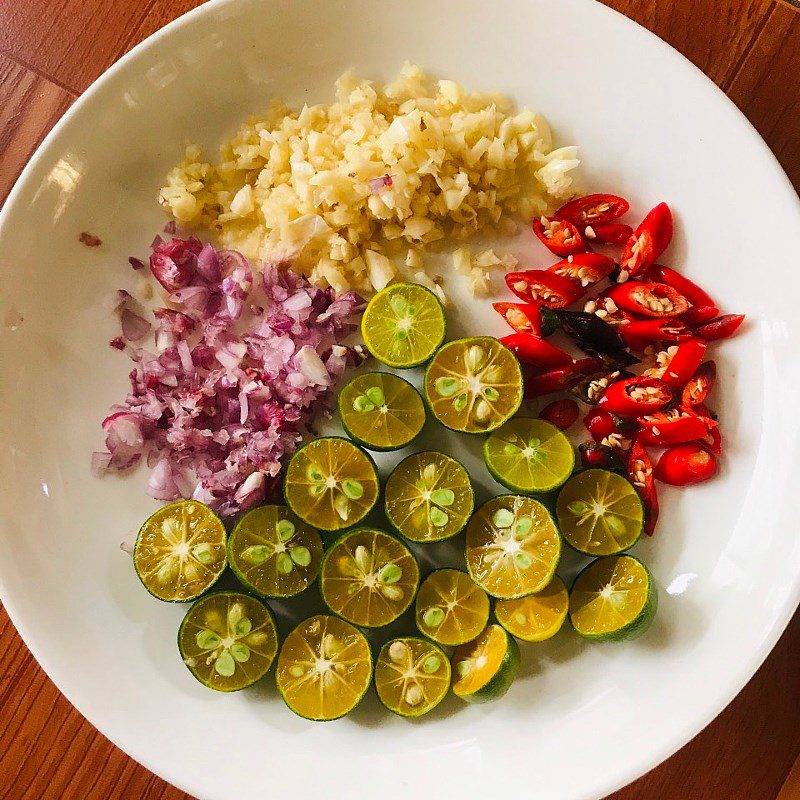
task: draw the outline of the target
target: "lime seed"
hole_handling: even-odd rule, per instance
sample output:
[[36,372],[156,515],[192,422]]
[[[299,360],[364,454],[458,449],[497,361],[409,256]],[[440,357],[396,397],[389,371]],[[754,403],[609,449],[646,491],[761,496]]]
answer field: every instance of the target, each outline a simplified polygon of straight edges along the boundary
[[430,607],[424,612],[422,618],[425,625],[431,628],[437,627],[444,621],[445,615],[444,611],[438,607]]
[[496,510],[492,518],[493,524],[498,528],[504,529],[511,527],[514,521],[514,514],[508,509],[501,508]]

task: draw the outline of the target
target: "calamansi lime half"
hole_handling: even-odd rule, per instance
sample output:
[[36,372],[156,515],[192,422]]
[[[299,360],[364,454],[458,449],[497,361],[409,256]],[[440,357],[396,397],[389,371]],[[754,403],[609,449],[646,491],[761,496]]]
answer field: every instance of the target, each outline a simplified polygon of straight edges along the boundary
[[491,624],[476,639],[457,648],[452,656],[453,682],[453,692],[459,697],[469,702],[478,703],[489,702],[500,698],[507,692],[514,680],[519,669],[520,657],[519,647],[514,639],[499,625]]
[[232,592],[215,592],[198,601],[185,616],[178,633],[179,650],[186,666],[199,681],[209,688],[225,692],[237,691],[250,685],[261,678],[269,669],[277,651],[277,632],[271,611],[263,602],[249,595]]
[[406,380],[390,373],[371,372],[354,377],[339,393],[338,406],[343,426],[351,438],[368,449],[383,451],[399,449],[407,445],[422,431],[426,418],[424,403],[417,390]]
[[236,524],[228,540],[228,559],[232,569],[245,588],[265,597],[288,597],[301,593],[318,577],[323,551],[321,538],[317,532],[301,521],[284,506],[266,505],[247,512]]
[[172,602],[183,602],[195,599],[216,583],[226,566],[226,533],[222,522],[208,507],[194,500],[183,500],[163,507],[146,520],[139,532],[134,550],[133,560],[136,572],[148,592],[159,599]]
[[497,601],[494,609],[497,620],[507,631],[517,638],[530,642],[539,642],[551,638],[561,629],[568,614],[569,596],[562,579],[555,575],[550,584],[538,593],[515,599]]
[[597,641],[618,641],[636,638],[648,629],[656,613],[658,602],[657,590],[653,579],[646,567],[638,560],[628,555],[616,555],[598,559],[590,564],[578,575],[571,589],[569,600],[569,617],[574,629],[583,637]]
[[561,538],[550,514],[542,503],[531,498],[513,495],[506,495],[491,499],[478,510],[469,523],[466,536],[466,553],[468,570],[473,579],[491,595],[500,599],[512,599],[541,591],[552,579],[559,561],[561,550]]
[[369,643],[361,632],[350,624],[334,616],[316,615],[302,622],[286,637],[279,653],[276,670],[276,680],[279,692],[290,709],[300,716],[310,720],[323,721],[337,719],[350,712],[361,700],[369,686],[372,675],[372,658]]
[[356,625],[367,627],[378,627],[388,624],[401,615],[412,602],[419,582],[419,569],[415,558],[404,544],[394,537],[379,530],[364,528],[345,534],[326,552],[321,569],[321,589],[323,600],[332,611]]
[[451,669],[449,660],[442,650],[431,642],[412,637],[404,637],[387,641],[381,650],[375,666],[375,687],[380,700],[390,711],[405,717],[419,717],[435,708],[446,695],[450,687]]
[[361,328],[365,344],[370,353],[381,362],[395,368],[408,368],[422,364],[428,360],[440,346],[445,337],[445,319],[442,305],[432,292],[417,284],[395,283],[382,290],[372,298],[363,314]]
[[616,554],[633,546],[641,536],[644,524],[643,504],[633,484],[624,477],[608,470],[590,469],[576,474],[564,486],[559,493],[556,509],[560,530],[566,541],[578,551],[595,556]]
[[438,351],[427,368],[424,383],[425,397],[435,417],[446,427],[456,431],[468,433],[484,433],[497,429],[519,409],[523,395],[522,372],[516,356],[498,340],[491,337],[476,337],[449,342]]
[[474,495],[469,475],[464,467],[456,460],[439,452],[429,451],[414,454],[406,458],[394,469],[385,486],[384,499],[386,515],[393,527],[409,540],[420,542],[439,541],[453,536],[462,530],[472,513],[474,506]]
[[378,477],[374,462],[363,450],[348,440],[338,437],[323,437],[310,442],[294,454],[286,470],[284,489],[287,504],[299,518],[314,527],[324,531],[341,530],[355,525],[364,518],[376,503],[379,491]]
[[453,646],[465,643],[477,637],[487,625],[490,612],[490,603],[486,592],[464,572],[456,569],[439,569],[431,573],[420,586],[415,605],[415,617],[417,626],[424,635],[443,645]]
[[514,492],[527,493],[537,493],[550,491],[562,485],[571,475],[575,465],[575,452],[568,438],[555,426],[541,419],[518,417],[510,420],[488,437],[484,444],[484,458],[488,469],[496,480]]

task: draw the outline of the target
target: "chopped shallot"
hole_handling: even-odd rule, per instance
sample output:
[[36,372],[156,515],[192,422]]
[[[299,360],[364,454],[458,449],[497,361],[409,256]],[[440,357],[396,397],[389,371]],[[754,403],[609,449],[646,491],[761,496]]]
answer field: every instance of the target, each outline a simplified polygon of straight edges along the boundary
[[356,328],[352,319],[363,307],[363,300],[351,291],[335,297],[333,290],[317,288],[284,266],[266,265],[260,276],[238,252],[213,248],[193,238],[164,240],[155,237],[149,269],[167,292],[170,306],[154,310],[155,325],[134,310],[132,297],[121,289],[111,301],[121,320],[123,336],[115,338],[132,360],[131,391],[103,422],[106,450],[92,455],[92,472],[97,475],[127,469],[144,460],[152,470],[146,491],[163,502],[193,496],[227,517],[263,502],[275,485],[286,456],[293,453],[314,419],[329,406],[332,388],[347,367],[357,364],[362,354],[343,343]]

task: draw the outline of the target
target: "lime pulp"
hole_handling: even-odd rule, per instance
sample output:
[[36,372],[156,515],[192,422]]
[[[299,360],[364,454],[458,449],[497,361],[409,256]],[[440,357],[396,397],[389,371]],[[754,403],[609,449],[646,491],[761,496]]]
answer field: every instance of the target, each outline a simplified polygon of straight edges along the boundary
[[379,491],[378,477],[374,463],[364,450],[346,439],[338,437],[323,437],[309,442],[293,455],[286,470],[284,492],[287,504],[298,517],[309,525],[323,531],[334,531],[352,527],[365,517],[376,503]]
[[290,597],[301,593],[312,584],[319,574],[323,550],[322,541],[318,532],[308,526],[283,506],[265,505],[247,512],[236,524],[228,540],[228,560],[233,571],[245,588],[264,597]]
[[432,710],[444,699],[450,687],[451,671],[449,659],[439,647],[429,641],[413,637],[403,637],[390,640],[382,647],[375,666],[375,686],[379,699],[391,711],[403,717],[418,717]]
[[277,652],[277,632],[272,613],[265,603],[249,595],[232,592],[214,592],[195,603],[185,616],[178,633],[179,650],[186,666],[202,684],[217,691],[228,692],[240,690],[256,682],[268,671]]
[[489,500],[475,513],[467,527],[466,540],[467,567],[474,581],[489,594],[500,599],[513,599],[538,592],[545,588],[554,575],[561,553],[561,538],[549,512],[543,504],[532,498],[514,495],[504,495]]
[[427,368],[424,383],[425,397],[436,419],[446,427],[463,433],[486,433],[498,428],[518,411],[523,398],[523,382],[521,368],[515,355],[499,341],[491,337],[475,337],[449,342],[438,351]]
[[484,460],[489,471],[497,481],[512,491],[520,493],[538,493],[550,491],[562,485],[571,475],[575,465],[575,454],[571,443],[564,433],[550,423],[536,418],[514,418],[492,433],[484,443]]
[[386,516],[394,528],[407,539],[419,542],[439,541],[454,536],[464,528],[474,508],[474,494],[469,476],[465,468],[456,460],[439,452],[427,451],[409,456],[394,468],[385,486],[384,503]]
[[431,291],[417,284],[397,283],[385,288],[371,299],[363,315],[361,326],[363,339],[368,350],[376,359],[389,366],[397,368],[410,368],[424,363],[430,359],[443,342],[445,334],[445,319],[442,305]]
[[649,570],[638,560],[628,555],[615,555],[598,559],[588,565],[578,576],[573,584],[569,599],[569,617],[575,631],[583,637],[597,641],[621,641],[638,637],[648,629],[656,613],[658,602],[657,589]]
[[182,500],[161,508],[147,519],[138,533],[133,555],[134,567],[141,581],[150,594],[162,600],[172,602],[185,602],[195,599],[212,587],[223,573],[226,565],[226,532],[222,522],[211,509],[196,500]]
[[608,470],[590,469],[578,473],[569,480],[560,491],[556,506],[556,513],[560,529],[566,541],[579,552],[596,556],[616,554],[628,549],[636,543],[640,537],[644,527],[644,511],[642,502],[633,484],[624,477]]
[[390,373],[371,372],[354,377],[339,393],[338,404],[341,421],[346,431],[351,438],[368,449],[384,451],[399,449],[409,444],[422,431],[426,418],[425,408],[421,397],[415,388],[406,380]]

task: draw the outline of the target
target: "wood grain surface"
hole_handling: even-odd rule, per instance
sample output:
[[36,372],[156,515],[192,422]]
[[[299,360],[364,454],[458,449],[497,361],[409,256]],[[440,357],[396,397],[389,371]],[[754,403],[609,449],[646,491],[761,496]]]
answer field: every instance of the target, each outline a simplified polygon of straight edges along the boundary
[[[38,143],[80,92],[134,44],[199,3],[189,0],[0,0],[0,203]],[[800,187],[800,15],[797,4],[778,0],[605,0],[606,4],[636,20],[681,51],[722,88],[745,113],[777,155],[795,186]],[[191,800],[189,796],[160,781],[112,745],[74,710],[42,672],[0,608],[0,800]],[[735,700],[709,727],[663,764],[608,800],[782,800],[800,800],[800,617],[798,613],[764,665]]]

